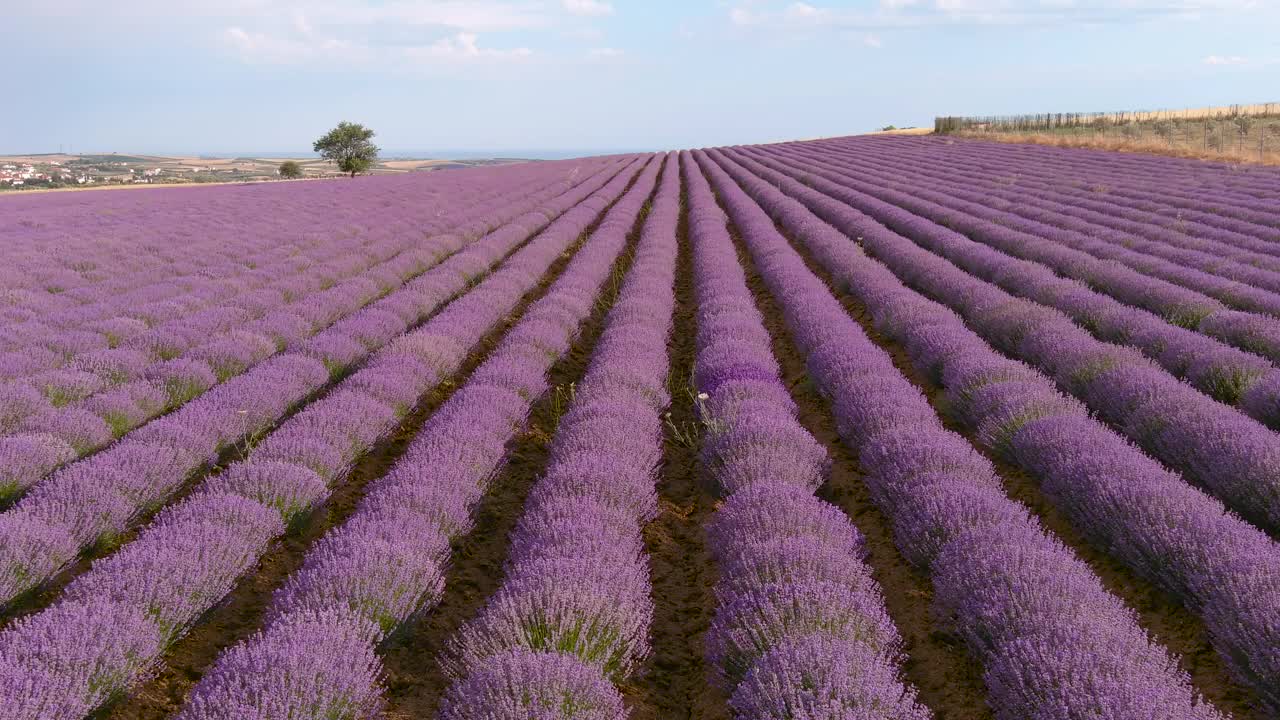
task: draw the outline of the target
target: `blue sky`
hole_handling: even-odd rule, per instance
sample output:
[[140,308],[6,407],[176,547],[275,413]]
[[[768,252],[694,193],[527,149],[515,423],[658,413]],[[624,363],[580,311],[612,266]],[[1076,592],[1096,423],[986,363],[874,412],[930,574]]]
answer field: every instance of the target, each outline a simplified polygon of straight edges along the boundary
[[302,150],[340,118],[367,123],[386,150],[663,149],[850,134],[885,125],[928,125],[934,115],[1156,108],[1280,100],[1280,2],[1256,0],[731,0],[474,0],[4,0],[0,39],[8,65],[0,78],[0,153],[55,151],[213,152]]

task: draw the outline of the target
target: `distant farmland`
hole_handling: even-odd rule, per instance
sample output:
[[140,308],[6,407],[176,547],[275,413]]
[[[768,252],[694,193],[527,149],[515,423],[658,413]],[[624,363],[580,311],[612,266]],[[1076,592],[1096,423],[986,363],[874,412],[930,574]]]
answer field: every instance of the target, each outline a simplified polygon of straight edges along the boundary
[[933,135],[878,135],[301,182],[201,187],[179,192],[9,194],[0,204],[0,720],[100,719],[783,720],[1263,720],[1280,714],[1280,169]]
[[[52,188],[70,188],[87,189],[96,187],[130,185],[221,183],[236,182],[259,182],[279,179],[277,168],[287,158],[129,155],[110,154],[45,154],[0,156],[0,190],[23,190]],[[406,159],[390,157],[379,160],[367,173],[378,175],[507,164],[522,161],[518,159]],[[304,178],[342,177],[333,164],[314,157],[293,158],[302,166]]]
[[1280,165],[1280,103],[1168,110],[1096,113],[1060,113],[975,117],[940,117],[935,120],[935,132],[1013,142],[1025,142],[1066,147],[1081,147],[1162,154],[1182,157]]

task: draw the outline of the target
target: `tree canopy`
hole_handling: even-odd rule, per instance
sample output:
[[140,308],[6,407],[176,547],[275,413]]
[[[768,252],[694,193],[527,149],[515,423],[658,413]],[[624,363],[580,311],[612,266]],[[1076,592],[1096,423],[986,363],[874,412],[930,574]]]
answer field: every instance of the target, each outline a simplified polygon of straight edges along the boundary
[[286,160],[279,165],[278,172],[281,178],[288,179],[296,179],[302,177],[303,173],[302,167],[296,160]]
[[376,161],[379,148],[370,141],[375,135],[374,131],[360,124],[342,121],[332,130],[314,143],[313,147],[324,159],[335,162],[342,171],[348,173],[353,177],[358,173],[368,170]]

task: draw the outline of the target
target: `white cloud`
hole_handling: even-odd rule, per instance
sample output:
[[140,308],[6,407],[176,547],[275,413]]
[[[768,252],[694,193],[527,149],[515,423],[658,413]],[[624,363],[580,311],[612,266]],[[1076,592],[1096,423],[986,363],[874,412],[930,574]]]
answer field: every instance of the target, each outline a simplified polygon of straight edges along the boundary
[[[374,68],[386,62],[391,70],[403,66],[406,56],[422,62],[450,59],[469,60],[528,57],[534,32],[555,38],[597,15],[614,12],[609,0],[179,0],[52,0],[40,3],[21,3],[13,12],[0,0],[6,21],[48,35],[48,45],[94,48],[125,31],[144,32],[154,37],[177,38],[186,46],[202,45],[249,62],[302,64],[340,62]],[[605,43],[597,33],[586,40],[588,46]],[[474,46],[468,43],[467,36],[477,36]]]
[[403,52],[406,57],[413,59],[468,60],[481,59],[504,60],[525,58],[532,55],[532,50],[523,47],[504,50],[479,47],[477,34],[461,32],[452,37],[443,38],[428,46],[404,48]]
[[593,42],[602,40],[605,35],[604,31],[599,28],[590,26],[568,27],[562,32],[563,36],[572,39]]
[[730,9],[729,16],[732,24],[740,26],[751,26],[763,24],[769,19],[766,15],[756,12],[745,7],[736,6]]
[[[185,9],[210,13],[200,16],[209,26],[225,28],[216,36],[219,45],[249,63],[330,65],[340,63],[349,67],[376,69],[413,69],[445,64],[514,61],[530,57],[534,53],[521,42],[503,42],[501,33],[539,30],[558,31],[557,24],[565,21],[563,12],[538,0],[387,0],[378,4],[345,0],[297,0],[283,7],[268,0],[225,0],[225,18],[217,17],[214,0],[187,0]],[[163,14],[156,0],[119,0],[126,7],[146,5]]]
[[410,0],[392,0],[386,3],[366,4],[336,0],[311,0],[305,4],[315,24],[368,26],[389,24],[446,27],[465,32],[492,32],[547,27],[554,24],[554,18],[539,5],[525,2],[505,2],[490,0],[432,0],[425,2],[414,2]]
[[1161,18],[1196,19],[1206,14],[1265,9],[1257,0],[881,0],[869,10],[849,9],[835,5],[825,6],[802,0],[786,3],[749,1],[737,2],[728,9],[731,24],[742,26],[801,29],[826,27],[859,30],[876,30],[939,25],[1035,25],[1132,23]]
[[307,19],[305,13],[300,9],[294,9],[293,21],[294,27],[300,34],[309,36],[314,34],[314,30]]
[[807,3],[793,3],[787,6],[787,17],[798,19],[821,18],[824,12]]
[[868,47],[878,49],[883,47],[883,41],[878,35],[869,33],[863,37],[863,43]]
[[1242,65],[1248,62],[1247,58],[1240,56],[1225,56],[1211,55],[1203,59],[1203,63],[1207,65],[1217,66]]
[[590,58],[597,59],[604,59],[620,57],[624,55],[624,51],[620,49],[609,47],[598,47],[590,50],[588,54]]
[[568,12],[575,15],[599,17],[613,14],[614,10],[613,6],[609,3],[601,0],[562,0],[562,7]]
[[553,26],[564,14],[545,0],[294,0],[288,2],[261,0],[115,0],[107,4],[98,0],[57,0],[45,3],[25,3],[21,12],[27,16],[53,19],[74,19],[83,23],[136,24],[146,29],[179,26],[189,27],[212,22],[220,26],[255,28],[279,24],[294,25],[298,16],[315,29],[328,25],[358,25],[391,24],[444,27],[466,32],[492,32]]
[[522,47],[499,49],[480,46],[476,33],[459,32],[425,44],[407,45],[380,45],[362,44],[320,35],[313,31],[305,36],[276,35],[249,31],[234,25],[224,32],[224,41],[246,62],[272,64],[314,64],[341,63],[347,66],[381,66],[411,69],[447,63],[520,60],[532,56],[532,50]]
[[829,15],[829,11],[820,9],[803,2],[795,2],[787,7],[784,13],[787,20],[802,22],[821,22]]
[[326,58],[351,62],[357,60],[358,49],[347,43],[330,38],[299,39],[249,31],[239,26],[233,26],[224,31],[224,41],[246,61],[261,62],[272,64],[293,64]]
[[255,51],[268,43],[266,36],[261,34],[251,34],[239,27],[231,27],[226,30],[226,35],[229,41],[242,50],[247,51]]

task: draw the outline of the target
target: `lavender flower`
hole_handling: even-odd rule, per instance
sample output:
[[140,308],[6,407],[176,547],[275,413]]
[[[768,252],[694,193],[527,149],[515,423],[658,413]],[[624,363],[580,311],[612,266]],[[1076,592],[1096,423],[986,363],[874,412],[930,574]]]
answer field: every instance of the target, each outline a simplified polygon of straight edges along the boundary
[[623,720],[627,715],[621,695],[597,669],[569,655],[553,652],[535,652],[517,649],[487,659],[464,680],[453,685],[443,700],[440,715],[441,720]]
[[891,720],[927,720],[932,714],[916,701],[914,691],[903,686],[897,679],[897,669],[880,655],[862,644],[815,634],[779,646],[767,653],[748,673],[731,698],[731,707],[740,717],[755,720],[818,720],[822,718],[851,717]]

